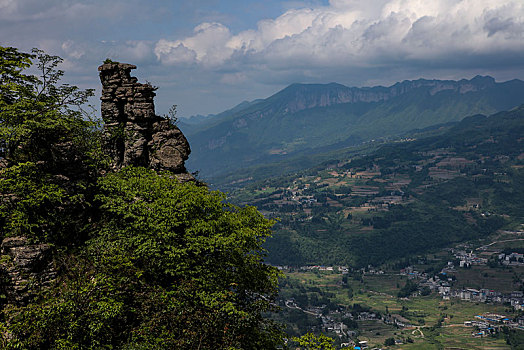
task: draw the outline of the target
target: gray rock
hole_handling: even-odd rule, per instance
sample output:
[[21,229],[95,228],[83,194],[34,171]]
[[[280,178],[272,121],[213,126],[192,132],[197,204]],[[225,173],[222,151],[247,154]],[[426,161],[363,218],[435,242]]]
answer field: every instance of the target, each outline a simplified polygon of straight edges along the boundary
[[154,107],[155,87],[149,84],[138,83],[137,78],[130,76],[130,71],[137,68],[133,65],[120,63],[105,63],[98,68],[102,85],[101,107],[102,117],[105,123],[104,140],[104,149],[111,157],[113,170],[117,170],[130,165],[147,167],[158,171],[165,170],[173,172],[180,181],[190,181],[195,179],[186,170],[185,163],[190,153],[190,146],[180,129],[165,118],[156,115]]
[[25,237],[9,237],[2,240],[0,251],[0,269],[3,281],[2,286],[6,295],[8,303],[12,305],[26,305],[36,294],[41,288],[45,288],[51,284],[56,278],[57,273],[52,260],[52,246],[48,244],[33,244]]

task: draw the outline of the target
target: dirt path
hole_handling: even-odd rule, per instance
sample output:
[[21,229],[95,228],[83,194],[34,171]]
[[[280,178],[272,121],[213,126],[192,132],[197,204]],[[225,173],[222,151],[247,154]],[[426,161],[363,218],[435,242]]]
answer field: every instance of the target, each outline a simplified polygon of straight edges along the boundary
[[416,330],[415,328],[412,332],[413,337],[414,336],[416,336],[415,332],[419,332],[421,338],[424,338],[425,337],[421,326],[416,326]]
[[296,309],[308,314],[315,316],[319,316],[316,313],[309,311],[303,309],[296,305],[291,305],[293,304],[288,303],[288,301],[285,301],[285,306],[291,309]]
[[493,245],[498,243],[502,243],[518,241],[524,241],[524,238],[520,238],[518,239],[513,239],[505,240],[495,241],[489,244],[481,246],[481,247],[474,249],[477,250],[485,250],[489,247]]

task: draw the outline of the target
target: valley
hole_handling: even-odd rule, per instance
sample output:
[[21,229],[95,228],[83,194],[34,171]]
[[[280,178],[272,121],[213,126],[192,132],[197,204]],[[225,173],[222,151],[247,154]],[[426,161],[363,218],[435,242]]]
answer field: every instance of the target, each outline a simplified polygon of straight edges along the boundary
[[216,182],[217,178],[231,174],[248,167],[287,161],[295,157],[305,157],[371,142],[395,140],[412,131],[460,121],[465,117],[477,114],[488,115],[513,108],[523,102],[524,82],[519,80],[499,82],[488,76],[477,76],[469,80],[419,80],[399,82],[389,87],[380,86],[357,88],[334,83],[328,84],[293,84],[266,99],[243,103],[229,110],[206,119],[194,117],[189,123],[180,122],[180,128],[186,135],[192,147],[192,155],[188,162],[188,169],[197,170],[209,181]]
[[521,135],[524,126],[521,108],[511,112],[490,117],[471,117],[437,136],[386,144],[366,156],[335,160],[308,171],[272,178],[240,188],[231,193],[231,200],[242,205],[254,205],[268,217],[277,218],[274,237],[268,241],[269,262],[280,265],[343,264],[354,266],[378,265],[390,259],[447,246],[455,242],[483,239],[502,227],[518,227],[524,221],[522,195],[524,150]]
[[517,349],[507,344],[521,344],[524,324],[524,204],[524,109],[520,107],[508,112],[467,118],[457,124],[370,146],[360,154],[349,149],[340,149],[339,156],[307,170],[262,180],[236,184],[237,188],[230,193],[230,199],[241,205],[255,205],[265,216],[276,220],[274,236],[266,242],[267,260],[284,272],[280,287],[279,307],[283,310],[272,317],[286,325],[288,334],[297,336],[306,332],[325,333],[336,339],[339,346],[351,345],[378,348],[421,349],[461,348],[466,349]]
[[[299,267],[279,266],[286,276],[281,281],[280,305],[282,310],[273,316],[286,324],[288,334],[303,334],[309,331],[326,333],[336,339],[339,345],[349,344],[354,345],[365,344],[371,348],[383,347],[387,339],[394,339],[394,349],[429,349],[452,348],[475,349],[510,349],[508,341],[524,334],[524,319],[522,315],[524,266],[515,264],[492,263],[501,250],[484,251],[482,246],[477,248],[470,247],[472,252],[479,250],[488,258],[482,261],[475,257],[475,265],[467,267],[462,264],[465,246],[456,248],[444,249],[435,253],[398,261],[379,266],[369,266],[357,270],[342,266],[303,266]],[[524,237],[524,231],[510,233],[514,237]],[[510,250],[510,244],[499,248]]]

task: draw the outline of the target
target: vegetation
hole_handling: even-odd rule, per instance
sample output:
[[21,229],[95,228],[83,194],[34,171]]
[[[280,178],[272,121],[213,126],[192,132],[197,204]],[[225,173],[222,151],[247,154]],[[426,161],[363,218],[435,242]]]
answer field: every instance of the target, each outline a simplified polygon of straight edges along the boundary
[[[495,285],[508,292],[522,287],[522,270],[504,266],[492,256],[485,266],[456,271],[453,275],[438,275],[449,259],[436,257],[450,244],[470,240],[486,240],[501,228],[519,228],[523,221],[524,175],[524,107],[489,117],[475,116],[437,131],[432,130],[392,143],[347,149],[342,153],[302,159],[316,167],[250,184],[231,198],[242,207],[227,203],[225,195],[196,183],[180,183],[172,173],[129,167],[113,173],[102,149],[100,123],[82,108],[93,92],[58,84],[63,73],[57,69],[61,59],[36,50],[31,54],[0,46],[0,238],[25,237],[31,243],[52,246],[55,278],[45,287],[32,280],[28,285],[35,288],[27,303],[10,301],[5,276],[0,284],[0,347],[10,349],[271,349],[285,346],[280,322],[285,321],[289,344],[308,349],[335,349],[344,339],[367,340],[374,346],[392,346],[401,341],[405,349],[454,347],[469,348],[521,348],[522,332],[509,329],[485,339],[473,339],[463,323],[480,313],[510,313],[506,306],[438,299],[429,288],[420,289],[416,282],[398,274],[398,270],[415,264],[423,272],[447,279],[450,284],[486,288]],[[271,263],[293,266],[315,264],[344,266],[346,274],[292,271],[284,279],[277,269],[264,263],[266,247]],[[246,203],[255,205],[268,217],[279,217],[274,238],[270,238],[273,222]],[[290,151],[302,148],[300,139],[286,143]],[[371,265],[382,265],[387,272],[369,274]],[[39,77],[27,74],[35,59]],[[400,322],[415,325],[409,330],[399,328]],[[9,263],[9,255],[2,255],[0,265]],[[498,243],[506,241],[499,230]],[[277,305],[285,310],[276,315]],[[258,174],[272,169],[261,167]],[[288,169],[299,169],[298,162]],[[170,119],[175,123],[175,108]]]
[[395,345],[395,339],[391,337],[389,338],[387,338],[384,343],[385,346],[391,346]]
[[280,218],[274,237],[268,241],[269,261],[279,265],[334,265],[338,264],[356,266],[378,265],[390,260],[446,246],[455,242],[485,238],[501,227],[517,227],[524,221],[522,201],[524,144],[520,135],[524,134],[524,108],[488,117],[480,116],[468,118],[438,136],[421,134],[418,139],[407,139],[400,142],[385,144],[363,156],[339,157],[307,171],[273,178],[248,185],[232,193],[232,200],[238,203],[255,205],[267,215]]
[[[292,340],[298,344],[302,348],[305,350],[337,350],[333,345],[333,339],[330,338],[324,335],[316,336],[312,333],[308,333],[299,338],[295,337]],[[344,349],[349,349],[348,347]]]
[[[85,236],[82,222],[90,212],[91,191],[96,181],[97,168],[103,167],[96,121],[90,119],[81,107],[93,93],[92,89],[83,91],[73,86],[57,84],[63,72],[55,68],[62,60],[54,56],[49,56],[38,50],[34,50],[33,54],[19,53],[15,48],[0,48],[0,65],[1,69],[0,92],[0,159],[2,171],[0,179],[0,191],[3,199],[0,203],[0,224],[2,237],[19,235],[60,245],[69,245]],[[40,78],[25,74],[24,70],[30,67],[33,58],[37,58],[36,68],[42,73]]]
[[[483,338],[476,338],[471,335],[475,329],[464,325],[464,321],[474,321],[476,315],[491,313],[506,315],[511,318],[518,317],[520,313],[509,309],[504,305],[477,303],[457,299],[445,300],[435,293],[425,296],[411,296],[407,298],[398,298],[396,294],[407,281],[407,277],[398,275],[390,271],[380,275],[363,274],[361,282],[352,276],[334,272],[300,271],[286,271],[286,283],[281,283],[280,299],[287,300],[293,298],[302,311],[282,304],[282,310],[275,317],[286,322],[288,334],[304,334],[310,331],[317,335],[323,334],[336,339],[335,345],[340,344],[340,335],[328,330],[332,322],[318,325],[305,323],[310,319],[310,312],[318,308],[324,317],[333,318],[336,323],[343,322],[354,335],[350,337],[355,341],[367,341],[370,348],[383,347],[386,340],[392,338],[403,343],[399,348],[406,349],[434,349],[452,347],[458,347],[472,349],[510,349],[505,340],[510,336],[514,338],[513,342],[518,345],[522,331],[516,330],[507,335],[503,333]],[[411,327],[400,327],[386,321],[400,316],[409,321]],[[347,275],[347,283],[354,291],[352,296],[348,297],[344,280]],[[307,296],[308,305],[304,306],[299,298],[302,294]],[[347,337],[342,334],[342,342],[347,341]],[[316,299],[315,294],[323,296]]]
[[[252,207],[240,208],[226,203],[224,195],[193,183],[180,183],[171,173],[157,173],[147,169],[130,167],[118,172],[109,172],[100,144],[100,130],[95,120],[90,120],[80,107],[93,92],[58,84],[62,72],[55,69],[61,60],[38,51],[33,54],[22,53],[13,48],[0,48],[0,238],[23,236],[35,243],[47,243],[54,247],[54,263],[58,276],[49,287],[40,289],[27,304],[10,303],[1,305],[0,323],[2,339],[0,347],[8,349],[249,349],[271,349],[281,342],[281,332],[276,324],[262,317],[262,313],[271,310],[277,287],[278,270],[263,263],[264,251],[261,246],[270,233],[271,221],[267,220]],[[40,78],[25,73],[34,58],[41,73]]]

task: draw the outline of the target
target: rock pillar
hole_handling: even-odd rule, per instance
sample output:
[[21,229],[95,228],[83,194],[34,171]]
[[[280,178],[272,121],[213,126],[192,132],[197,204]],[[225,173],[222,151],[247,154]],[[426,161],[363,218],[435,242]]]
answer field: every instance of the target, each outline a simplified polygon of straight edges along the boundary
[[98,68],[102,84],[101,111],[105,125],[104,140],[104,148],[112,160],[112,166],[114,170],[130,165],[147,167],[156,170],[167,170],[175,173],[180,180],[185,181],[193,179],[191,175],[187,173],[184,163],[190,153],[190,148],[186,138],[180,130],[167,119],[156,115],[154,107],[155,87],[149,84],[138,83],[137,78],[130,76],[130,71],[137,68],[132,64],[115,63],[104,63]]

